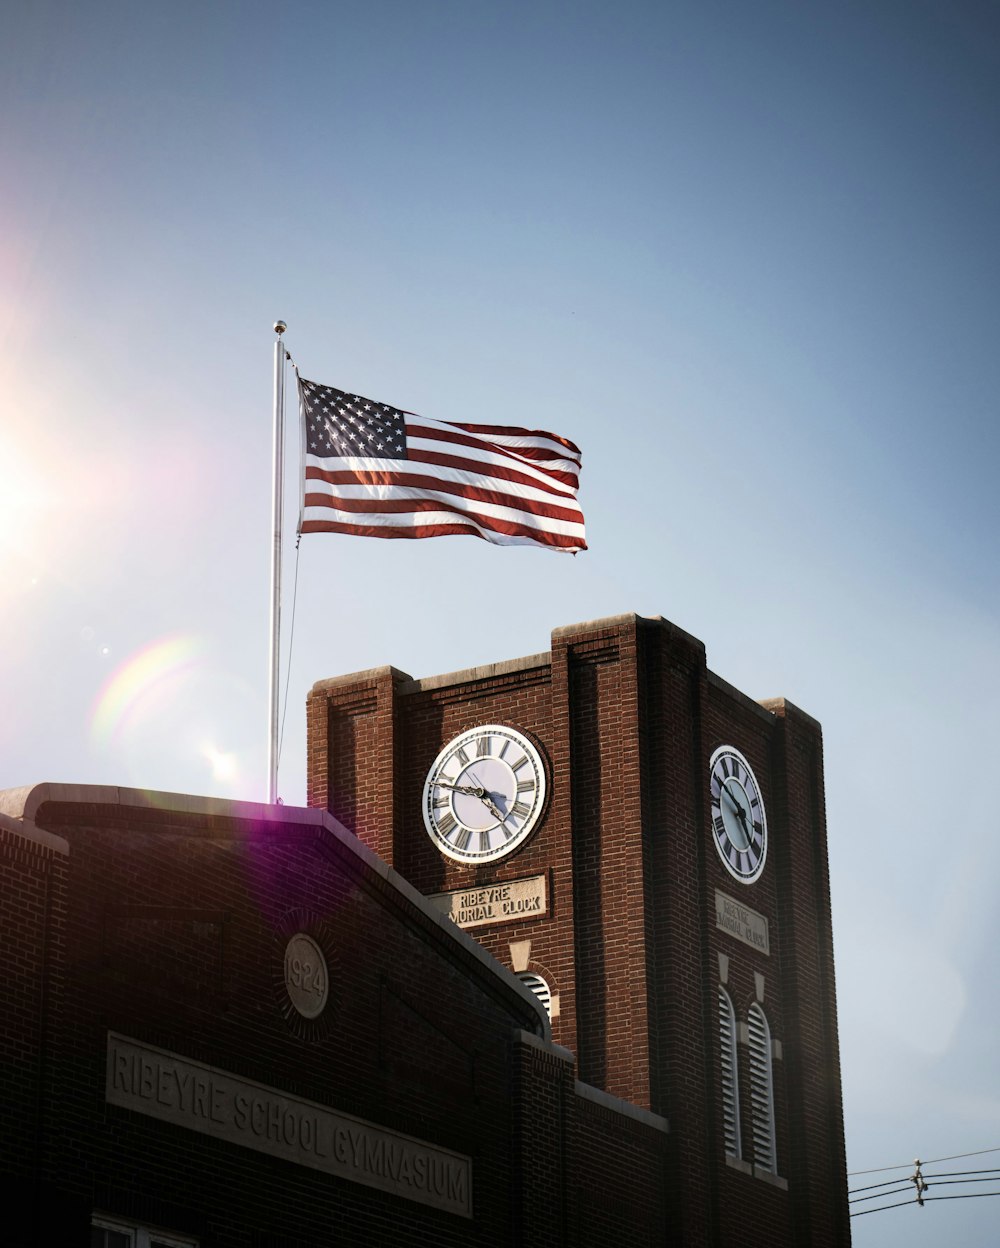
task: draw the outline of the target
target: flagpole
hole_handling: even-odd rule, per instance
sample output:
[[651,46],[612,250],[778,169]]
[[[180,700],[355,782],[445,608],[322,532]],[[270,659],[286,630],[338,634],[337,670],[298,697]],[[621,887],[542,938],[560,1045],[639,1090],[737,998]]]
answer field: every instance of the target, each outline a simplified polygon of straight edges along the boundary
[[271,571],[268,759],[267,803],[274,804],[277,800],[279,690],[282,532],[283,510],[284,455],[284,398],[285,350],[281,337],[288,326],[280,320],[273,325],[276,335],[274,363],[273,484],[272,507],[272,523],[273,537]]

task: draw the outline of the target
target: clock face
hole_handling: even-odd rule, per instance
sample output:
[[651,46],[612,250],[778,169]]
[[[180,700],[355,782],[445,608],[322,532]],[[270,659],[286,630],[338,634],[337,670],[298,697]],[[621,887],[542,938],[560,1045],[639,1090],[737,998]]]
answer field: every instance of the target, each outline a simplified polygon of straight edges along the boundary
[[765,812],[758,784],[749,763],[739,751],[729,745],[715,749],[710,762],[710,780],[712,827],[715,844],[721,859],[732,876],[744,884],[753,883],[760,875],[765,864],[767,845],[767,829]]
[[545,771],[538,751],[524,736],[507,727],[489,723],[466,732],[449,742],[437,757],[428,774],[423,791],[423,817],[429,836],[444,854],[461,862],[480,863],[499,859],[523,844],[536,826],[545,800]]

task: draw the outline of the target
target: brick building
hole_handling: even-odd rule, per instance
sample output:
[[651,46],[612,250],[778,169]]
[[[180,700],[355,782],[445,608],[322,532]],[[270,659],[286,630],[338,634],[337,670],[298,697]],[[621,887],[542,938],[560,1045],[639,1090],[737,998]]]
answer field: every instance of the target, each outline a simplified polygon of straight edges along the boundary
[[[670,1121],[663,1186],[667,1219],[651,1242],[690,1245],[842,1245],[850,1241],[838,1050],[820,726],[784,699],[757,704],[708,670],[703,644],[664,620],[627,615],[555,630],[550,652],[421,681],[388,667],[318,682],[309,697],[308,803],[329,810],[423,893],[429,896],[547,1002],[555,1041],[576,1055],[579,1080]],[[562,1176],[575,1209],[599,1219],[609,1197],[567,1169]]]
[[477,1245],[842,1245],[849,1244],[819,725],[786,702],[756,704],[708,671],[702,644],[664,621],[625,616],[555,631],[550,653],[417,682],[390,667],[320,682],[309,695],[309,808],[271,807],[125,789],[47,785],[0,794],[0,954],[5,1010],[0,1032],[6,1243],[25,1248],[317,1248],[335,1243]]
[[0,971],[4,1008],[0,1030],[0,1183],[4,1248],[328,1248],[332,1245],[513,1245],[542,1228],[554,1242],[609,1243],[577,1225],[562,1166],[633,1206],[618,1229],[642,1243],[663,1220],[666,1123],[654,1115],[575,1081],[572,1055],[552,1043],[546,1014],[534,994],[325,812],[102,787],[47,784],[0,794]]

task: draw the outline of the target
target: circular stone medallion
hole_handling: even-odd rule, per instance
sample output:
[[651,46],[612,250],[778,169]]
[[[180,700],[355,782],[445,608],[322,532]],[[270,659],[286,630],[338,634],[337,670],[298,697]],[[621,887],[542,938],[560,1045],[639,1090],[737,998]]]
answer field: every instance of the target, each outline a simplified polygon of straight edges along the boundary
[[315,1019],[321,1014],[327,1003],[329,989],[327,964],[321,949],[311,937],[299,932],[290,939],[286,948],[284,962],[284,979],[290,1001],[299,1014],[308,1019]]

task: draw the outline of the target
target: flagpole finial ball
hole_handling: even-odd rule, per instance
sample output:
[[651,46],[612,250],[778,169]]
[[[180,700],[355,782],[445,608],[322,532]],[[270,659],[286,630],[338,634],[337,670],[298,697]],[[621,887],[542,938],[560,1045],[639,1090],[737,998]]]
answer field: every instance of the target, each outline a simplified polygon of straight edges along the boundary
[[274,323],[274,330],[279,336],[284,333],[287,328],[286,322],[279,320]]

